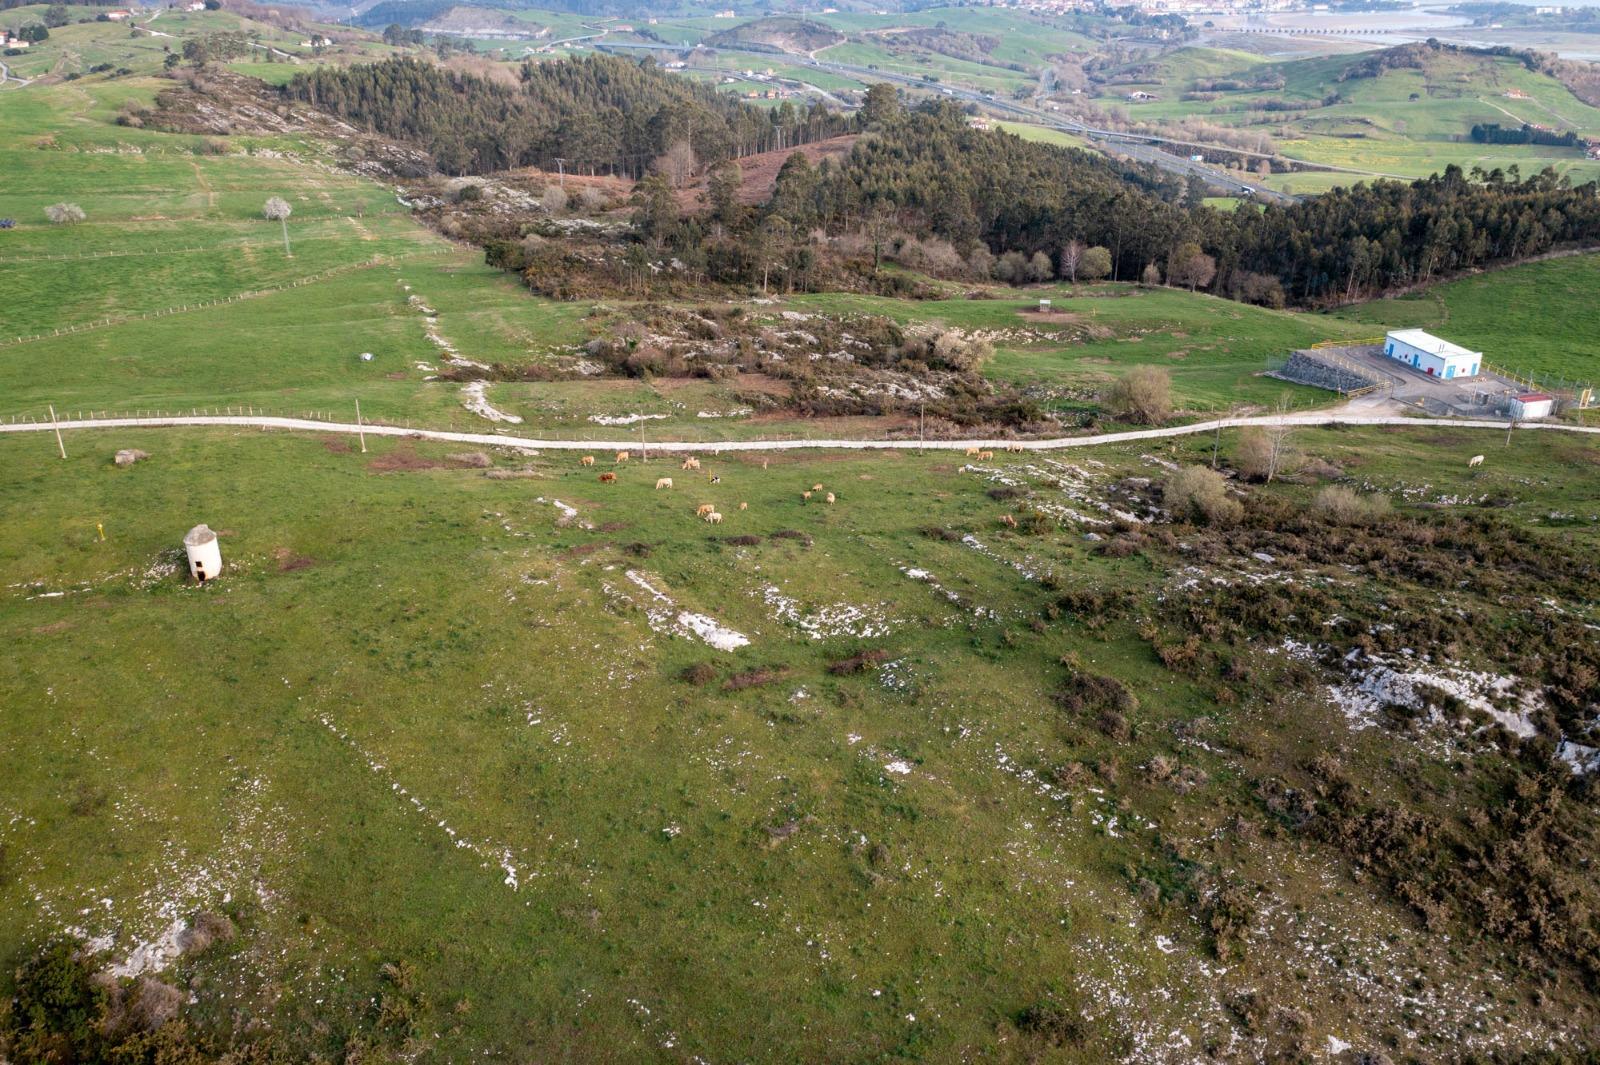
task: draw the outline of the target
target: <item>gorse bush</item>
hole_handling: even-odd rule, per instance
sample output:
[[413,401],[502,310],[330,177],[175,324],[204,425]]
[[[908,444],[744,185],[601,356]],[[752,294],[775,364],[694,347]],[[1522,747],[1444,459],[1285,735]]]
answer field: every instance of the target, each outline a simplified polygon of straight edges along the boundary
[[1217,472],[1202,466],[1189,466],[1181,469],[1170,476],[1164,486],[1163,501],[1175,519],[1216,526],[1230,525],[1240,520],[1244,509],[1242,503],[1230,494],[1227,481]]

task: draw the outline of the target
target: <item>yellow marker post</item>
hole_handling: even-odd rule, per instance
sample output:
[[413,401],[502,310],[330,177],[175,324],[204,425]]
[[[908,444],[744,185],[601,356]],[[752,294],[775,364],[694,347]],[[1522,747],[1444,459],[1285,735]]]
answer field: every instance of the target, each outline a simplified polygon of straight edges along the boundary
[[97,529],[99,540],[103,542],[106,538],[104,531],[103,523],[97,523]]

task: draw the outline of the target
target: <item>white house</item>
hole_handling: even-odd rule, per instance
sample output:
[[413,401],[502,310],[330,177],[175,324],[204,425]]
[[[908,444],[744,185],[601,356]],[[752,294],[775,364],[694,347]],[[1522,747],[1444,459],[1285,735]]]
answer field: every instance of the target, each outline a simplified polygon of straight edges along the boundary
[[1543,419],[1550,416],[1553,411],[1554,398],[1547,394],[1531,392],[1517,395],[1510,400],[1509,413],[1513,419],[1522,421]]
[[1479,373],[1482,355],[1432,335],[1421,329],[1403,329],[1387,332],[1383,351],[1386,355],[1405,363],[1426,374],[1446,379],[1474,376]]

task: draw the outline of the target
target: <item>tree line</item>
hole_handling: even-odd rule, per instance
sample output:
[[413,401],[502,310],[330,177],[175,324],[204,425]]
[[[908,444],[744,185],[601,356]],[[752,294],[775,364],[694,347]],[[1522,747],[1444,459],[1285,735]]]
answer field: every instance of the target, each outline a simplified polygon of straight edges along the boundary
[[1477,143],[1500,144],[1531,144],[1566,147],[1575,147],[1581,143],[1573,131],[1558,132],[1553,130],[1536,128],[1525,123],[1515,128],[1507,128],[1495,123],[1479,123],[1471,128],[1471,139]]
[[281,92],[378,133],[428,150],[439,170],[453,174],[482,173],[528,165],[621,175],[637,178],[674,145],[685,144],[699,161],[710,163],[830,136],[848,127],[850,121],[819,106],[804,111],[786,103],[770,111],[756,109],[710,87],[665,73],[653,63],[608,55],[522,65],[519,85],[508,85],[403,57],[349,68],[322,67],[296,75]]
[[1055,257],[1073,241],[1109,249],[1113,279],[1149,279],[1154,265],[1169,281],[1258,302],[1329,303],[1490,263],[1523,259],[1562,244],[1600,240],[1600,197],[1594,182],[1574,186],[1549,170],[1523,178],[1516,169],[1464,172],[1458,167],[1412,182],[1382,180],[1334,190],[1296,203],[1222,212],[1202,205],[1202,190],[1143,167],[1124,167],[1085,151],[1028,142],[1008,134],[976,130],[948,100],[902,109],[891,93],[872,92],[861,115],[869,132],[842,162],[788,186],[781,178],[770,209],[796,227],[838,228],[887,212],[902,229],[947,240],[959,249]]

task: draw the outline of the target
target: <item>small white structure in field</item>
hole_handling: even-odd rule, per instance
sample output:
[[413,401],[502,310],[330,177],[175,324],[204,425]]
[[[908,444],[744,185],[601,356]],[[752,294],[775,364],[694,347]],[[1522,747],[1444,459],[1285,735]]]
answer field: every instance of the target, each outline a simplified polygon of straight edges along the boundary
[[191,529],[183,539],[190,573],[197,582],[201,583],[219,576],[222,569],[222,561],[216,533],[205,524],[200,524]]
[[1417,329],[1390,330],[1386,335],[1383,351],[1385,355],[1407,364],[1430,376],[1448,379],[1477,376],[1483,355]]
[[1042,298],[1038,302],[1038,312],[1042,314],[1050,312],[1052,307],[1052,299]]
[[1509,413],[1513,419],[1521,421],[1537,420],[1549,417],[1553,412],[1553,397],[1542,393],[1530,392],[1517,395],[1510,400]]

